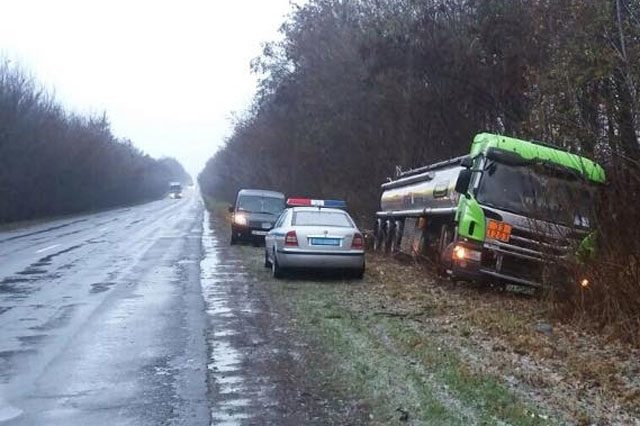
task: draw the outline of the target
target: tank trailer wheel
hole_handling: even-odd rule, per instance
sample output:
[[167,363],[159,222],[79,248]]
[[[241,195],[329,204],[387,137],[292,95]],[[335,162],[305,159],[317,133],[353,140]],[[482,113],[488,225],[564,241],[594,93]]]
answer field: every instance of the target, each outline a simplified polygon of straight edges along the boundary
[[375,224],[373,248],[374,252],[378,252],[382,250],[381,249],[383,245],[384,238],[383,233],[383,224],[381,220],[377,219]]
[[388,220],[385,224],[384,243],[384,253],[388,253],[391,251],[392,245],[393,236],[395,231],[394,226],[392,221]]
[[396,221],[393,227],[393,232],[391,233],[390,244],[390,250],[392,254],[400,253],[400,247],[403,234],[403,223],[400,221]]

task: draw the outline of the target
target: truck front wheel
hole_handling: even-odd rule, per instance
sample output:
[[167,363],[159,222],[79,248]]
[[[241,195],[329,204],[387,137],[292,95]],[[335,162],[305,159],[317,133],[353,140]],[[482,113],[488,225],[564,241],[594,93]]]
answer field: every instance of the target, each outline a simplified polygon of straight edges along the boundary
[[453,231],[450,226],[446,225],[441,225],[440,236],[438,244],[438,255],[442,260],[446,253],[450,243],[452,242],[454,238]]
[[448,276],[447,270],[452,267],[452,260],[454,241],[454,232],[450,226],[442,225],[438,245],[437,260],[438,258],[437,267],[437,271],[440,276],[444,277]]

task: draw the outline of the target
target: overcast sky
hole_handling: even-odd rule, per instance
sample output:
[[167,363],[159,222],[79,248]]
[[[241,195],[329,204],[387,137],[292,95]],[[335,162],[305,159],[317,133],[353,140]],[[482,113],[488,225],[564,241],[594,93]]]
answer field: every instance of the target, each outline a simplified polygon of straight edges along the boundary
[[37,79],[55,92],[58,100],[71,110],[82,113],[107,111],[116,136],[130,138],[136,146],[155,157],[175,156],[194,176],[231,132],[230,119],[232,113],[246,110],[255,91],[256,78],[250,73],[249,62],[260,54],[262,42],[278,39],[278,30],[290,9],[289,0],[181,0],[177,1],[141,0],[3,0],[0,16],[0,54],[16,60],[33,73]]

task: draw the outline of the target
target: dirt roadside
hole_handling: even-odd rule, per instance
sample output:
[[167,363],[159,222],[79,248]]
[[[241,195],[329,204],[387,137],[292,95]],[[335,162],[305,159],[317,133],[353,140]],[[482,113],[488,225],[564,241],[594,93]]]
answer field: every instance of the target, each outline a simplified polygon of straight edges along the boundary
[[552,318],[544,302],[536,298],[439,280],[425,266],[368,254],[365,280],[345,280],[340,277],[298,274],[282,280],[274,280],[263,266],[263,249],[247,246],[230,248],[259,292],[256,296],[278,313],[277,328],[286,332],[273,338],[283,340],[283,351],[292,350],[294,362],[287,365],[272,362],[265,367],[278,381],[279,371],[287,371],[289,389],[280,393],[286,396],[280,404],[313,424],[604,424],[640,425],[640,350],[582,329],[579,324],[564,324]]
[[228,226],[223,220],[213,217],[205,222],[206,227],[203,242],[204,256],[201,262],[201,281],[207,317],[206,333],[208,360],[208,386],[212,425],[257,424],[299,425],[316,424],[364,424],[369,415],[366,407],[361,407],[349,397],[326,385],[310,372],[311,359],[320,359],[315,349],[297,332],[296,321],[287,305],[272,289],[270,279],[256,259],[261,249],[248,245],[230,246]]
[[288,314],[289,327],[308,344],[307,359],[311,381],[341,400],[348,394],[352,400],[350,404],[369,414],[366,421],[373,424],[405,423],[422,424],[640,424],[640,351],[589,333],[572,324],[562,324],[551,320],[543,302],[535,298],[438,280],[425,267],[376,256],[368,256],[368,273],[364,281],[345,281],[338,277],[294,276],[284,280],[272,280],[262,268],[262,249],[244,250],[244,258],[251,272],[268,286],[269,294]]

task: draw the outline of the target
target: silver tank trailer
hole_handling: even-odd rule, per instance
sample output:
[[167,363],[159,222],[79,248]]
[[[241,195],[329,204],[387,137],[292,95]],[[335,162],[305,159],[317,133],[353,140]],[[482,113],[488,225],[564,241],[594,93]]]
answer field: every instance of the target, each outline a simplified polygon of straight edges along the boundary
[[381,209],[377,216],[398,217],[420,216],[428,214],[450,214],[455,211],[458,201],[458,195],[454,190],[459,173],[463,168],[460,164],[465,157],[460,157],[405,172],[400,172],[398,179],[382,184]]

